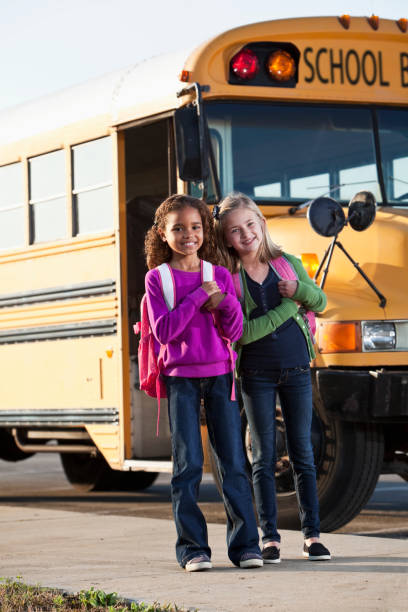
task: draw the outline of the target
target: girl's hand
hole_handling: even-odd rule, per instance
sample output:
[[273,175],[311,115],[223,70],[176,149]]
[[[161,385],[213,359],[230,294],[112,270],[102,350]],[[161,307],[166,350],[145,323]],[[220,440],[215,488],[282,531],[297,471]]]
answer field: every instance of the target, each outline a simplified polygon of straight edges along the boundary
[[204,289],[210,298],[213,294],[220,292],[220,290],[218,286],[216,281],[204,281],[200,288]]
[[280,280],[278,283],[278,288],[279,292],[282,297],[292,298],[297,290],[297,286],[298,284],[296,280]]
[[205,308],[210,311],[216,309],[220,303],[221,303],[225,296],[225,294],[224,294],[219,291],[216,293],[211,295],[211,296],[204,305]]

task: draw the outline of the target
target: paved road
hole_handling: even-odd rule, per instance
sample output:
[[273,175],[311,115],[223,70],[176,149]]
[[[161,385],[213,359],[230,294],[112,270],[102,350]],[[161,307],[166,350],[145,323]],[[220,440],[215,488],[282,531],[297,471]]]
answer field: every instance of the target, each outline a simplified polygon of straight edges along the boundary
[[[15,463],[0,461],[0,504],[81,512],[93,512],[106,515],[144,516],[151,518],[172,518],[168,475],[160,475],[154,484],[144,492],[134,493],[111,492],[107,493],[94,492],[85,494],[77,491],[67,482],[58,456],[39,454],[21,462]],[[382,476],[371,499],[359,516],[338,531],[339,533],[358,534],[376,532],[393,537],[408,538],[408,484],[396,475]],[[200,491],[201,506],[208,522],[224,523],[224,511],[217,491],[210,476],[206,475]]]

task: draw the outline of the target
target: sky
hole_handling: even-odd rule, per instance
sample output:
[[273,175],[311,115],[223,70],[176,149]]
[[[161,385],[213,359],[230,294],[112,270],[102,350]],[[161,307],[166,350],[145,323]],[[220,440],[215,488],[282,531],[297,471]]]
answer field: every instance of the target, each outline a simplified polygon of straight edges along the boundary
[[0,109],[18,104],[130,65],[147,58],[171,51],[193,48],[205,40],[227,29],[248,23],[273,19],[313,15],[336,15],[367,16],[374,14],[384,18],[397,19],[408,16],[408,0],[299,0],[285,0],[279,3],[266,0],[0,0]]

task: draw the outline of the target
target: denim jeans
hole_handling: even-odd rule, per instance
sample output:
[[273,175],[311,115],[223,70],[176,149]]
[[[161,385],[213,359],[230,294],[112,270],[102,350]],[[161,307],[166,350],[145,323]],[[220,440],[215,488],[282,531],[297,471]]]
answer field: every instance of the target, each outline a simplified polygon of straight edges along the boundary
[[237,566],[244,551],[260,553],[259,538],[253,506],[249,479],[246,472],[241,432],[241,421],[237,402],[230,400],[232,380],[232,373],[219,376],[205,378],[165,377],[168,400],[169,419],[171,432],[173,459],[173,474],[171,484],[173,511],[177,531],[176,554],[178,561],[183,568],[188,560],[202,553],[212,556],[208,545],[207,528],[204,517],[197,503],[199,490],[203,469],[203,454],[200,427],[200,399],[204,398],[204,403],[209,439],[217,461],[222,482],[223,499],[227,516],[227,535],[228,557]]
[[293,471],[302,530],[305,538],[319,536],[320,527],[315,465],[311,440],[312,406],[312,390],[309,366],[307,366],[273,371],[268,373],[254,370],[247,370],[242,373],[242,393],[251,435],[253,459],[252,469],[254,490],[260,525],[263,533],[263,542],[280,541],[280,536],[277,530],[277,512],[275,478],[276,452],[276,395],[278,391],[286,430],[286,438],[289,457]]

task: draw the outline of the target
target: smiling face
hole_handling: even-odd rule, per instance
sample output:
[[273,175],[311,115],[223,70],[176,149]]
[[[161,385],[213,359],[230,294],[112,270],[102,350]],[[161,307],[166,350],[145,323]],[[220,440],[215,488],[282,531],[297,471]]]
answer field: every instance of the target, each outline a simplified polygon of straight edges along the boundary
[[165,228],[158,230],[162,239],[167,242],[173,253],[173,257],[179,258],[192,256],[196,255],[203,243],[203,223],[199,211],[191,206],[185,206],[179,210],[175,210],[167,214]]
[[240,258],[251,255],[255,255],[258,251],[262,243],[265,224],[264,220],[259,218],[255,212],[248,208],[244,207],[240,207],[228,213],[222,223],[225,241],[228,247],[232,247],[236,252]]

